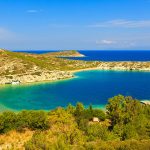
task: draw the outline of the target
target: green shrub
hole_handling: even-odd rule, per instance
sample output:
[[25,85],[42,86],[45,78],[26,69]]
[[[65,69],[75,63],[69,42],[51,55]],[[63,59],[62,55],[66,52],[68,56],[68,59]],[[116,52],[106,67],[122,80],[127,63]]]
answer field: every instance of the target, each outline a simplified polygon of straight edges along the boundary
[[140,138],[141,139],[146,139],[150,137],[149,130],[150,132],[150,116],[149,118],[150,113],[149,108],[150,106],[146,106],[142,104],[138,101],[134,99],[131,97],[125,97],[121,95],[119,95],[109,99],[109,102],[106,108],[107,108],[107,114],[109,118],[111,121],[111,125],[114,132],[116,134],[123,140],[135,138],[134,139]]
[[51,145],[46,138],[46,135],[44,133],[40,132],[36,132],[31,139],[30,141],[29,139],[29,141],[25,143],[25,149],[28,150],[50,150],[51,146]]
[[93,140],[99,139],[104,140],[104,141],[108,139],[109,135],[109,131],[108,131],[107,127],[105,127],[98,123],[93,123],[95,124],[90,124],[87,129],[87,136],[90,138],[88,139],[92,141]]
[[9,111],[2,113],[0,117],[0,125],[1,123],[0,131],[1,133],[5,133],[16,128],[16,124],[17,120],[16,114],[14,112],[10,112]]

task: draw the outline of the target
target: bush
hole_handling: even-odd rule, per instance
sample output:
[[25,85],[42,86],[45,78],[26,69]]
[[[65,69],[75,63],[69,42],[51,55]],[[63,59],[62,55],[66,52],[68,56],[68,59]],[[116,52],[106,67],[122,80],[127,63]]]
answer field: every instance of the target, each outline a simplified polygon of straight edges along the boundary
[[132,139],[132,138],[136,139],[140,138],[141,139],[148,139],[150,136],[149,132],[150,130],[150,116],[149,118],[150,113],[149,108],[150,106],[146,106],[142,104],[138,101],[134,99],[131,97],[125,97],[121,95],[117,96],[116,96],[110,99],[109,98],[109,102],[107,106],[107,112],[108,116],[111,121],[112,130],[119,136],[121,140]]
[[74,112],[74,115],[79,128],[80,129],[84,131],[88,130],[87,129],[88,124],[90,120],[92,120],[93,117],[97,117],[102,121],[104,121],[106,119],[106,115],[105,115],[104,111],[103,111],[99,109],[93,109],[91,104],[89,107],[90,108],[85,109],[83,104],[81,103],[77,103],[76,108]]
[[25,143],[25,149],[28,150],[49,150],[51,148],[51,144],[47,141],[45,134],[41,132],[36,132],[31,139],[30,141],[29,139],[29,141]]
[[24,111],[20,112],[17,116],[18,118],[17,127],[28,128],[35,130],[36,129],[42,129],[40,130],[48,129],[49,125],[47,113],[43,111]]
[[44,130],[49,128],[49,125],[47,113],[43,111],[22,111],[17,114],[18,113],[11,112],[7,111],[9,112],[3,112],[0,116],[0,133],[5,133],[11,130],[17,129],[15,130],[19,131],[23,131],[24,128],[28,128],[34,130],[39,129]]
[[106,115],[105,115],[104,111],[103,111],[99,109],[94,109],[93,111],[93,115],[92,113],[93,117],[97,117],[98,118],[102,121],[104,121],[106,119]]
[[45,130],[43,129],[48,129],[49,126],[48,117],[46,113],[47,112],[41,111],[30,111],[29,114],[28,118],[29,128],[34,129],[40,129]]
[[88,126],[87,131],[87,136],[88,136],[90,141],[95,141],[93,140],[99,139],[104,140],[104,141],[108,139],[109,135],[109,131],[108,131],[107,127],[105,127],[98,123],[94,124],[92,124]]
[[2,113],[2,115],[0,117],[0,123],[1,127],[0,125],[0,131],[1,133],[5,133],[16,128],[16,124],[17,120],[16,114],[14,112],[10,112],[9,111]]
[[[5,112],[0,115],[0,133],[5,133],[11,130],[17,129],[19,131],[26,131],[26,127],[28,129],[37,130],[33,136],[29,141],[25,143],[25,150],[41,150],[45,149],[56,150],[82,149],[97,150],[101,149],[102,150],[150,150],[150,106],[143,105],[139,102],[130,97],[125,97],[120,95],[110,99],[107,108],[107,114],[109,119],[105,120],[106,116],[102,110],[97,109],[93,109],[91,105],[89,108],[84,108],[83,103],[78,103],[75,108],[70,104],[66,109],[62,108],[58,108],[47,113],[43,111],[22,111],[18,113],[10,112]],[[102,122],[93,122],[89,121],[94,117],[98,117]]]

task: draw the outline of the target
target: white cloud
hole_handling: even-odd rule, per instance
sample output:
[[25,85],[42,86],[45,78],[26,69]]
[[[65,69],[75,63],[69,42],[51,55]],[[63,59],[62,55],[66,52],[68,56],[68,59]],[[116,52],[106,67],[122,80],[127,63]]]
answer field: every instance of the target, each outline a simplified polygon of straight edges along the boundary
[[103,22],[98,23],[93,25],[89,25],[89,27],[101,28],[104,27],[102,28],[112,27],[116,27],[131,28],[141,28],[146,27],[150,28],[150,20],[130,20],[120,19],[116,19],[118,20],[114,20]]
[[100,44],[109,45],[116,44],[118,42],[116,41],[111,40],[107,40],[103,39],[105,40],[103,40],[98,41],[97,39],[96,44]]
[[98,47],[104,49],[102,48],[107,49],[124,49],[133,48],[137,46],[137,41],[133,40],[129,39],[131,40],[120,39],[117,39],[113,40],[97,40],[96,43],[98,46]]

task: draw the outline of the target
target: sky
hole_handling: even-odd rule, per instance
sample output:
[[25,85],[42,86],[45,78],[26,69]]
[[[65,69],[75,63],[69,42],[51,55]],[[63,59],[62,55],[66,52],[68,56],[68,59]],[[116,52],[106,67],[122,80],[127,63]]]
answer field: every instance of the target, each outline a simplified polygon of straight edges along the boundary
[[13,50],[67,50],[71,49],[84,50],[150,50],[150,0],[0,0],[0,47],[3,48]]

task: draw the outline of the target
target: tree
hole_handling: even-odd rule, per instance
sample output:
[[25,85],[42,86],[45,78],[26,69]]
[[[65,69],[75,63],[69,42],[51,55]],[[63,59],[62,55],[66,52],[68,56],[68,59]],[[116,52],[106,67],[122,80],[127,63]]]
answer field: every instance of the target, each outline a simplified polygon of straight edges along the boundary
[[75,110],[75,107],[73,105],[69,104],[66,109],[67,112],[71,114],[74,114]]
[[30,111],[28,120],[29,122],[29,127],[32,129],[47,129],[49,126],[48,117],[46,113],[47,112],[41,111]]
[[75,116],[79,116],[83,114],[82,113],[84,110],[84,105],[83,104],[78,102],[76,105]]
[[93,112],[93,117],[97,117],[101,120],[104,121],[106,119],[106,115],[105,115],[104,111],[103,111],[99,109],[94,109]]
[[109,102],[106,108],[107,108],[107,112],[108,116],[111,121],[112,128],[114,133],[115,133],[123,140],[133,138],[135,139],[139,137],[144,138],[149,137],[150,125],[149,126],[150,119],[147,114],[150,112],[147,109],[148,106],[146,106],[142,104],[137,100],[136,100],[131,97],[125,97],[121,95],[119,95],[109,99]]
[[112,126],[114,126],[114,125],[119,123],[120,124],[126,124],[133,121],[141,112],[142,114],[143,109],[142,106],[139,101],[136,100],[131,97],[125,97],[121,95],[119,95],[114,97],[110,99],[109,100],[108,105],[106,107],[108,116],[111,120],[112,122]]
[[1,128],[1,132],[5,133],[6,132],[7,132],[16,128],[16,124],[17,120],[16,114],[14,112],[6,111],[8,112],[3,112],[0,118],[2,127]]
[[103,140],[107,140],[109,133],[108,129],[106,128],[108,127],[105,127],[98,123],[94,124],[92,124],[88,126],[87,130],[87,134],[90,139],[93,140],[99,139]]
[[1,114],[0,117],[0,133],[3,133],[4,127],[4,120]]
[[47,113],[43,111],[24,111],[26,110],[23,111],[19,113],[18,112],[17,119],[18,117],[17,127],[20,128],[29,128],[34,130],[37,129],[47,129],[49,126]]

